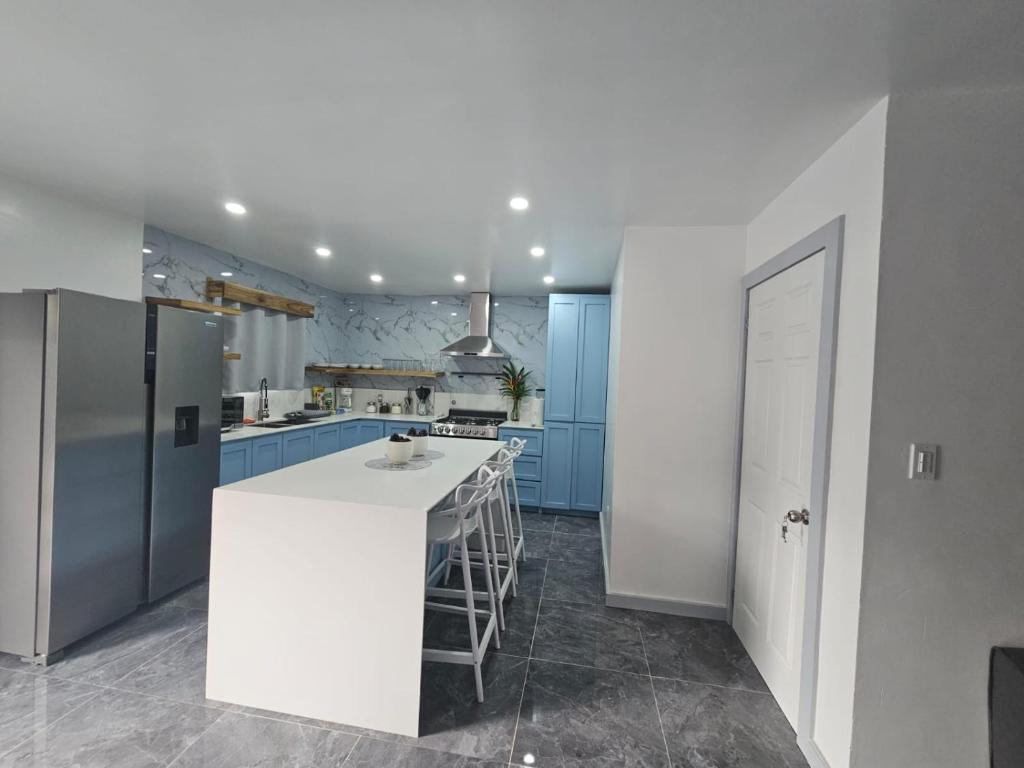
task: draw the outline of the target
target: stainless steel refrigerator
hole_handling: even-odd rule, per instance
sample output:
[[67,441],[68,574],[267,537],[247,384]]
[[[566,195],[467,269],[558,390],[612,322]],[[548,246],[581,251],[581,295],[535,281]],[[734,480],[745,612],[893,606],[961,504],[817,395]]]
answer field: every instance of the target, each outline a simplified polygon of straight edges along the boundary
[[221,402],[223,355],[223,317],[159,305],[146,307],[146,400],[147,468],[145,480],[146,506],[146,600],[153,601],[208,575],[209,566],[212,493],[219,480]]
[[146,313],[141,303],[105,298],[68,290],[0,295],[0,650],[45,663],[58,659],[64,647],[136,609],[143,591],[143,480],[145,455],[145,398],[142,354]]

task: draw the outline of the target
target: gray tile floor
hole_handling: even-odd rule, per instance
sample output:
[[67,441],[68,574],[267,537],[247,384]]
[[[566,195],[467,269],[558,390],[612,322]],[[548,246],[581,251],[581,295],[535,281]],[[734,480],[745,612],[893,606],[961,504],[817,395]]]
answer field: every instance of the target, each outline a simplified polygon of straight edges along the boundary
[[[484,668],[486,702],[476,704],[471,668],[424,663],[421,739],[411,739],[205,700],[206,586],[198,584],[72,647],[64,661],[42,671],[0,653],[0,768],[123,768],[169,766],[176,768],[323,768],[336,767],[478,768],[496,766],[767,768],[805,766],[792,731],[729,626],[719,623],[604,607],[600,544],[596,520],[526,514],[528,562],[522,566],[520,595],[506,604],[507,628],[500,651],[490,654]],[[466,633],[462,617],[428,613],[425,627],[427,642],[434,647],[466,647]]]

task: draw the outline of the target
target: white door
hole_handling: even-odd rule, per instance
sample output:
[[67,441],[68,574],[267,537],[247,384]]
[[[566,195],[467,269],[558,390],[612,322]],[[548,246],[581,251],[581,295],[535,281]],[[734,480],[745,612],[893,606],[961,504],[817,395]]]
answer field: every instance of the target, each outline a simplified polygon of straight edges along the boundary
[[736,631],[794,729],[798,716],[806,556],[807,525],[783,521],[787,511],[809,509],[824,260],[822,251],[754,287],[749,293],[745,394],[733,624]]

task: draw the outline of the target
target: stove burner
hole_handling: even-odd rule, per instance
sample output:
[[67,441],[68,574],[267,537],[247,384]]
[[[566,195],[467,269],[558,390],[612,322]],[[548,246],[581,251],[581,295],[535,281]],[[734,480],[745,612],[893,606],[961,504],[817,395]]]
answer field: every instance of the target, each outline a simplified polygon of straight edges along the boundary
[[497,439],[498,426],[506,420],[506,416],[503,412],[493,411],[481,411],[454,409],[447,416],[434,422],[431,426],[431,434],[435,436],[468,438],[477,439]]

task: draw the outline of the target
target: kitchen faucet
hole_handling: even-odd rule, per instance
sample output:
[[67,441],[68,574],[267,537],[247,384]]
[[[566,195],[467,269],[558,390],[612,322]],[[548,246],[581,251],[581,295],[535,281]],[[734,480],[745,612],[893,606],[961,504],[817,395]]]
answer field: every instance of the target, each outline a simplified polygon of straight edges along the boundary
[[270,415],[269,402],[268,383],[266,378],[262,378],[259,385],[260,393],[256,420],[260,422],[268,419]]

